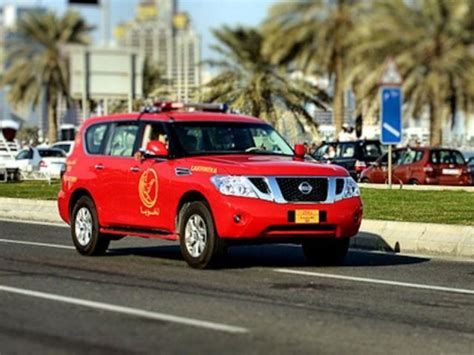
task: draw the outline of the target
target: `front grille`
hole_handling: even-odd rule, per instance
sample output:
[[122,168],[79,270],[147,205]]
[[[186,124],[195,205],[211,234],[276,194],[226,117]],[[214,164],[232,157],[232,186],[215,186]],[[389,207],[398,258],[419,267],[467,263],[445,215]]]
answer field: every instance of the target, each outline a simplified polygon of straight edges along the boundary
[[[278,185],[285,200],[289,202],[321,202],[327,200],[328,188],[328,178],[276,178]],[[299,186],[305,182],[310,185],[312,189],[309,193],[305,194],[299,190]]]
[[255,186],[260,192],[267,194],[270,192],[268,187],[267,184],[263,178],[249,178],[249,179]]

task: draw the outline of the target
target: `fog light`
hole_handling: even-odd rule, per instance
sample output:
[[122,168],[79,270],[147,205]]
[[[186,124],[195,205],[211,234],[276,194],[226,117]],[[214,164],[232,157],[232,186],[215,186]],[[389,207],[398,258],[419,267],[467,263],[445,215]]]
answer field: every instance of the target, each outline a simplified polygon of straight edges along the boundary
[[239,223],[241,220],[241,216],[239,215],[235,215],[234,217],[234,221],[235,223]]

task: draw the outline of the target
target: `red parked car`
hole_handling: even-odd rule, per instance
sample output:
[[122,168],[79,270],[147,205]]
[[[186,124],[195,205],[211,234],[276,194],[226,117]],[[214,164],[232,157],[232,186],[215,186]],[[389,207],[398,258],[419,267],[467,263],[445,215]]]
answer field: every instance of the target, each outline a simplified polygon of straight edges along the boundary
[[[462,154],[458,151],[453,149],[437,148],[403,148],[392,151],[393,171],[393,183],[410,184],[449,185],[469,185],[472,183],[469,168]],[[380,158],[361,174],[360,181],[367,183],[385,183],[388,179],[388,173],[387,164],[388,154],[385,154]]]
[[[157,105],[141,113],[124,114],[88,119],[81,128],[72,153],[67,160],[67,169],[62,178],[62,186],[58,198],[60,216],[70,225],[73,242],[79,253],[86,255],[100,254],[106,251],[111,240],[131,235],[149,238],[161,238],[179,241],[183,257],[191,267],[206,268],[224,256],[227,245],[245,242],[264,243],[300,243],[308,260],[320,263],[340,263],[347,252],[350,238],[358,232],[362,217],[362,205],[357,184],[344,168],[332,165],[318,164],[312,160],[305,160],[304,146],[300,145],[293,150],[273,128],[258,118],[215,112],[184,112],[184,105],[170,104]],[[212,109],[210,105],[202,105],[203,110]],[[200,105],[193,105],[194,109],[200,109]]]

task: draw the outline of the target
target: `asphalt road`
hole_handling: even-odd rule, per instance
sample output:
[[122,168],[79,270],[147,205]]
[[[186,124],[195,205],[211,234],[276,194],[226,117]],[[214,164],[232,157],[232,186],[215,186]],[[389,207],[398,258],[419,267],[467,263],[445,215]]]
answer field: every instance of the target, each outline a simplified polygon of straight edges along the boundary
[[190,269],[181,258],[176,244],[154,240],[127,238],[112,244],[108,255],[94,258],[80,256],[72,247],[68,229],[63,227],[0,221],[0,354],[29,353],[165,353],[188,354],[260,353],[363,354],[371,353],[398,354],[402,353],[433,354],[443,353],[474,354],[474,263],[375,253],[351,251],[345,265],[340,267],[313,267],[306,264],[299,247],[292,246],[266,246],[231,248],[226,269],[203,271]]

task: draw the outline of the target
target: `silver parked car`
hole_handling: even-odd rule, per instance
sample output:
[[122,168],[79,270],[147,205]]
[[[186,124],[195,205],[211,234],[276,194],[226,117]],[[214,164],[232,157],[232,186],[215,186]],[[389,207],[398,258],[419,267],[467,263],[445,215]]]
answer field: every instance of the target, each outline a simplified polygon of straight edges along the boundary
[[65,167],[66,154],[62,149],[48,148],[40,148],[32,147],[30,148],[24,149],[19,152],[15,159],[15,165],[22,173],[27,174],[36,171],[42,172],[53,178],[60,178],[61,174]]

